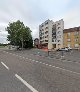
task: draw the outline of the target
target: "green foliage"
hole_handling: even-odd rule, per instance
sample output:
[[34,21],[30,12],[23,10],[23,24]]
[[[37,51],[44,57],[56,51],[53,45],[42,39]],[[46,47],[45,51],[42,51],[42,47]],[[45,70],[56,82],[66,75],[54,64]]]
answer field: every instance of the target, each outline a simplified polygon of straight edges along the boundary
[[7,26],[6,31],[8,31],[8,33],[7,40],[10,41],[11,46],[12,45],[18,46],[24,48],[22,47],[27,48],[31,47],[30,48],[33,46],[33,42],[30,28],[24,25],[22,21],[21,23],[18,19],[18,21],[11,23],[9,23],[8,28]]

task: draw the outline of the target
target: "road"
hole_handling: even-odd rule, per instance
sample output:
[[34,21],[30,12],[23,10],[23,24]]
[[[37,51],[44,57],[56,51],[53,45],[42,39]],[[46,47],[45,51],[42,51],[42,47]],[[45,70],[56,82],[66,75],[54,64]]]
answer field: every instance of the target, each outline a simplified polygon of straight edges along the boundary
[[[63,59],[60,57],[60,53],[54,54],[54,57],[52,58],[48,56],[47,57],[47,53],[37,50],[32,50],[18,51],[14,51],[1,49],[0,52],[0,92],[80,92],[80,63],[78,62],[73,62],[73,58],[70,57],[70,60],[66,59],[68,58]],[[70,56],[69,53],[64,55],[67,57]],[[73,57],[75,55],[74,53]],[[79,56],[78,59],[79,61]]]

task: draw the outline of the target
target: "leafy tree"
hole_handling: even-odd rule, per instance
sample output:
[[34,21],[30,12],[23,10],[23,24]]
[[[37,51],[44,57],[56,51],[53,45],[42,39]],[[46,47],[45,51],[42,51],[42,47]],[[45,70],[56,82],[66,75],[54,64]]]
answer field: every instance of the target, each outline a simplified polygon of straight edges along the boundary
[[10,43],[11,45],[15,45],[23,48],[29,48],[33,47],[33,42],[30,28],[24,25],[22,21],[21,23],[18,19],[18,21],[11,23],[9,23],[8,28],[7,26],[6,31],[8,31],[8,33],[7,40],[11,42]]

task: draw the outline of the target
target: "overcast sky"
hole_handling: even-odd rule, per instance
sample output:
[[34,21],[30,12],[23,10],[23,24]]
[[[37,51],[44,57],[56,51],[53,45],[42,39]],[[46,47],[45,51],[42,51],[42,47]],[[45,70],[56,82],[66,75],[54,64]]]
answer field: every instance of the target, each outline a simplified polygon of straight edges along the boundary
[[25,25],[31,28],[32,32],[33,38],[38,37],[38,32],[39,32],[38,28],[41,23],[48,19],[50,19],[54,21],[54,22],[59,20],[62,19],[64,20],[64,28],[67,28],[80,26],[80,0],[0,0],[0,43],[6,43],[6,39],[7,33],[5,30],[5,29],[9,22],[17,21],[18,20],[22,21]]

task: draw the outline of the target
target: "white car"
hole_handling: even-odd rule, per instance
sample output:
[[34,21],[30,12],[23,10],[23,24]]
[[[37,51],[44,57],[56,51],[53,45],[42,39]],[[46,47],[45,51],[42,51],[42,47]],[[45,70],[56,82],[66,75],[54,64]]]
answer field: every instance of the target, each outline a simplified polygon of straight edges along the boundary
[[67,48],[60,48],[56,51],[69,51],[69,49]]
[[69,50],[72,50],[72,48],[70,47],[65,47]]

